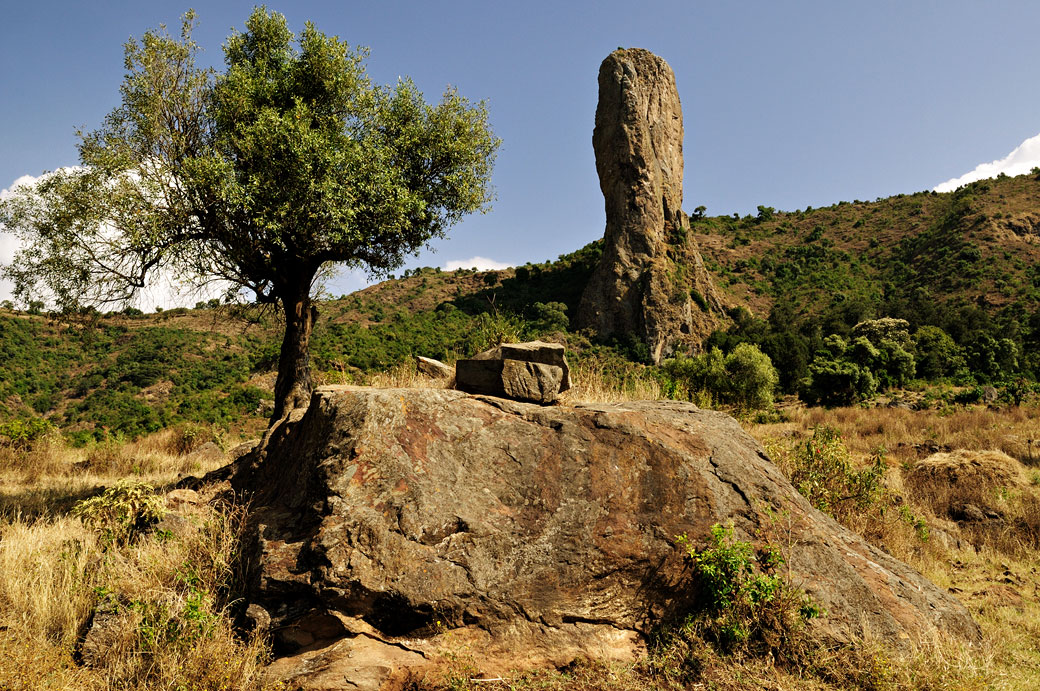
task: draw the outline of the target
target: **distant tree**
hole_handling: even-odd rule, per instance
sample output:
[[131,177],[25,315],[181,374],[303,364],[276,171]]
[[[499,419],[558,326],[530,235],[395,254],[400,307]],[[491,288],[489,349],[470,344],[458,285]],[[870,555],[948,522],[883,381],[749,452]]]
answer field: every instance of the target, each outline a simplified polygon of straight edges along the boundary
[[[852,332],[854,353],[860,353],[854,359],[858,364],[871,370],[878,382],[881,389],[902,386],[914,377],[916,372],[916,365],[913,342],[909,332],[909,323],[905,320],[886,317],[860,322],[853,327]],[[869,347],[864,348],[864,342],[869,342]]]
[[847,405],[873,397],[877,393],[878,381],[869,368],[855,360],[868,355],[873,347],[867,339],[861,337],[862,341],[851,348],[847,341],[837,335],[831,335],[824,339],[822,346],[807,369],[807,377],[802,381],[800,394],[803,399],[812,404],[835,405]]
[[951,337],[938,327],[934,326],[922,326],[915,333],[913,338],[916,354],[917,375],[926,379],[936,379],[952,376],[965,369],[965,363],[962,350]]
[[539,331],[544,332],[566,331],[569,326],[569,321],[566,304],[559,302],[551,302],[547,303],[535,302],[531,307],[530,311],[532,316],[531,326]]
[[773,401],[773,396],[778,384],[778,374],[769,357],[751,343],[741,343],[724,359],[724,369],[726,373],[725,395],[733,403],[742,409],[762,409],[770,407]]
[[308,399],[311,385],[308,345],[317,311],[310,295],[333,264],[344,263],[384,275],[467,213],[488,209],[491,167],[499,142],[489,129],[486,110],[448,90],[436,106],[429,105],[407,78],[390,87],[374,86],[364,70],[365,49],[354,50],[308,23],[298,38],[288,30],[284,16],[258,8],[249,16],[244,33],[234,32],[224,45],[226,70],[220,74],[195,66],[194,13],[186,14],[179,41],[160,28],[126,44],[126,74],[121,88],[122,102],[96,131],[80,135],[80,167],[52,174],[35,188],[22,191],[0,207],[0,222],[20,236],[25,247],[5,269],[19,296],[44,295],[60,305],[128,303],[157,268],[201,282],[219,280],[254,293],[258,302],[281,306],[286,317],[275,391],[274,420]]

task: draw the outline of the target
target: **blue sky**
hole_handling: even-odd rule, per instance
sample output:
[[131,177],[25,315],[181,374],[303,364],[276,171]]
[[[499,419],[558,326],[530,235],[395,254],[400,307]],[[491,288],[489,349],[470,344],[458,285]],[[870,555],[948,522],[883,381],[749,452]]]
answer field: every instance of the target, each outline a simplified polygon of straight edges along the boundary
[[[367,65],[374,79],[387,84],[406,74],[434,101],[449,84],[472,100],[486,99],[494,129],[503,140],[494,176],[497,198],[492,213],[468,218],[407,266],[472,265],[476,256],[511,265],[554,258],[602,235],[604,218],[591,144],[598,66],[617,46],[648,48],[666,59],[675,71],[685,117],[685,209],[704,204],[712,214],[753,212],[759,203],[785,210],[929,189],[1017,152],[1011,160],[977,174],[1039,164],[1040,130],[1040,91],[1035,86],[1040,68],[1040,3],[919,0],[711,2],[702,1],[590,2],[356,2],[270,2],[267,7],[284,13],[294,31],[311,19],[319,29],[372,50]],[[76,163],[75,128],[93,129],[118,102],[123,41],[163,22],[175,30],[188,4],[157,1],[38,2],[5,3],[0,40],[0,190],[19,178]],[[203,59],[221,65],[221,44],[233,27],[242,27],[253,2],[197,3]],[[329,286],[334,295],[362,286],[361,277],[343,276]],[[0,261],[9,258],[13,242],[0,236]]]

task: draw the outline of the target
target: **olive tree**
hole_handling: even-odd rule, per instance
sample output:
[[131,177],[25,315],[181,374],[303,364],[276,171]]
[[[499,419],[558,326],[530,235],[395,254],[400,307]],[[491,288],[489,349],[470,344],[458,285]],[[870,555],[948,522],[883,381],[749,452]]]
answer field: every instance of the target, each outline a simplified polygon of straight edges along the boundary
[[466,214],[489,209],[491,169],[499,141],[491,132],[484,103],[472,104],[451,90],[431,106],[408,78],[390,86],[373,85],[363,65],[367,53],[307,25],[297,38],[281,15],[258,8],[224,46],[226,69],[218,71],[196,65],[197,44],[190,38],[196,17],[186,14],[179,39],[161,28],[127,44],[120,104],[95,132],[80,133],[80,166],[49,174],[34,188],[24,188],[0,206],[0,223],[21,238],[23,248],[4,270],[21,298],[45,296],[61,310],[131,301],[156,270],[200,284],[218,280],[235,294],[245,290],[260,303],[281,306],[286,320],[275,389],[275,420],[306,400],[311,388],[308,343],[317,313],[312,296],[317,281],[337,263],[384,275]]

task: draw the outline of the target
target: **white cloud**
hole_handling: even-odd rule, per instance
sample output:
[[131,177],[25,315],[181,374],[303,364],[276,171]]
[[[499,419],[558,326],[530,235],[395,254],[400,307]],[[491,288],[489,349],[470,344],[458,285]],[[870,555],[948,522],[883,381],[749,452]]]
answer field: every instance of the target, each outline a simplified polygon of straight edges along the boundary
[[[6,264],[11,262],[20,247],[19,239],[11,233],[5,231],[4,227],[0,225],[0,264]],[[17,187],[35,185],[40,178],[27,175],[23,175],[15,180],[10,186],[0,191],[0,201],[13,195]],[[13,293],[13,285],[10,281],[0,278],[0,300],[11,300]]]
[[952,191],[963,185],[977,180],[995,177],[1001,173],[1012,176],[1028,173],[1035,167],[1040,166],[1040,134],[1026,140],[1004,158],[987,163],[979,164],[973,171],[939,184],[934,188],[936,192],[947,192]]
[[[141,290],[135,306],[145,311],[153,311],[157,306],[166,309],[181,306],[191,307],[198,301],[203,301],[216,297],[221,297],[226,290],[226,284],[217,282],[212,283],[200,289],[191,288],[174,280],[168,275],[160,273],[152,276],[145,288]],[[21,246],[18,238],[0,226],[0,264],[10,263]],[[24,175],[15,180],[9,187],[0,191],[0,201],[12,195],[18,187],[35,185],[48,174],[37,176]],[[13,283],[0,278],[0,300],[12,299]]]
[[476,256],[469,259],[457,260],[448,261],[445,265],[444,270],[451,271],[458,269],[465,269],[476,268],[482,271],[507,269],[512,265],[480,256]]

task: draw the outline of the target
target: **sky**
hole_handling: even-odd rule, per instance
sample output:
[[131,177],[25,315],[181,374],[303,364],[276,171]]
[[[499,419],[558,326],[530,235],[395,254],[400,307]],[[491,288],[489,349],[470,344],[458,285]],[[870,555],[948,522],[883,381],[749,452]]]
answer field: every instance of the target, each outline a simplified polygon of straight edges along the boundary
[[[600,1],[297,1],[266,6],[285,15],[294,32],[311,20],[318,29],[371,50],[366,66],[375,81],[388,84],[409,75],[432,102],[450,85],[472,101],[486,100],[493,129],[502,140],[493,177],[496,199],[489,214],[469,216],[404,266],[492,268],[554,259],[603,235],[604,215],[591,142],[600,62],[617,47],[644,47],[663,57],[674,69],[685,118],[685,209],[706,205],[709,214],[754,213],[759,204],[787,210],[938,188],[942,191],[979,177],[1027,172],[1040,163],[1040,90],[1035,87],[1040,66],[1040,3],[1031,1],[891,0]],[[175,31],[188,4],[163,0],[4,1],[0,40],[0,189],[10,189],[18,179],[77,163],[76,129],[93,130],[118,103],[124,41],[163,23]],[[222,43],[233,28],[242,28],[254,2],[217,1],[196,4],[203,61],[223,65]],[[363,272],[341,273],[327,287],[334,296],[365,285]],[[12,236],[0,234],[0,262],[9,260],[15,246]],[[160,290],[156,302],[177,301]],[[7,297],[9,286],[0,283],[0,299]]]

